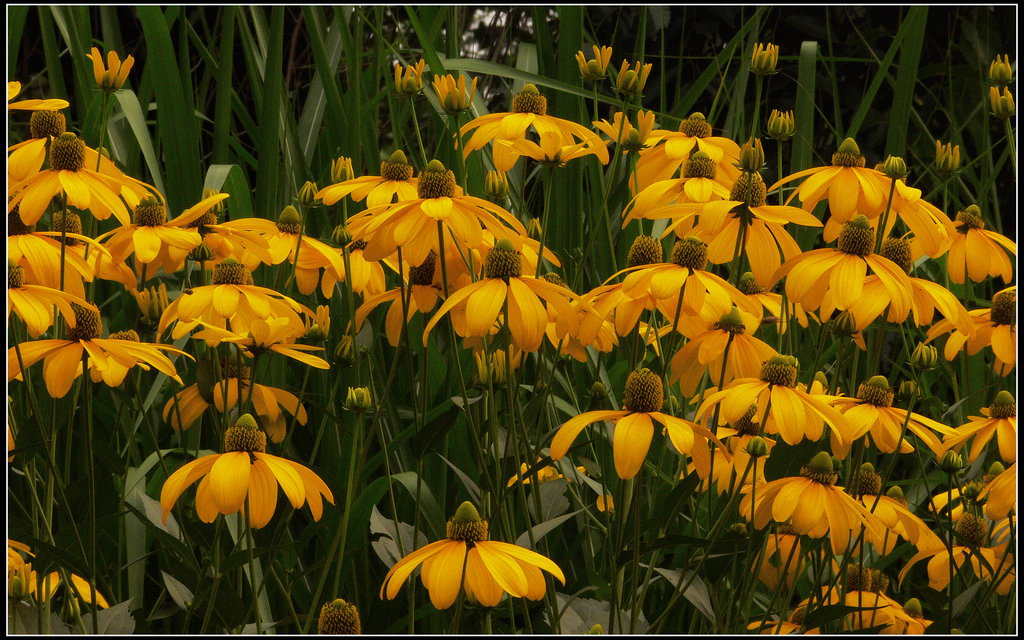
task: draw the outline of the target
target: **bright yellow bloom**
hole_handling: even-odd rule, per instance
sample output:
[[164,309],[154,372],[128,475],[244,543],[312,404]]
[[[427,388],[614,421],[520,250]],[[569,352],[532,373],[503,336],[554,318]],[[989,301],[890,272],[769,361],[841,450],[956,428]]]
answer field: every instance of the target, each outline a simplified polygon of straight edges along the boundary
[[612,53],[612,48],[607,46],[602,46],[592,45],[594,56],[593,60],[588,61],[582,51],[578,51],[575,57],[582,77],[584,80],[597,81],[602,80],[607,72],[607,68],[610,62]]
[[442,107],[449,114],[454,115],[469,109],[475,95],[478,78],[473,78],[467,95],[465,77],[461,73],[457,82],[450,73],[443,76],[435,75],[432,82],[432,86]]
[[622,64],[617,74],[614,87],[616,91],[627,96],[634,96],[642,94],[653,65],[649,63],[644,64],[639,61],[635,62],[631,69],[627,60],[623,60]]
[[616,474],[623,479],[633,478],[640,470],[648,452],[654,433],[654,422],[660,423],[676,451],[683,455],[689,453],[695,444],[695,435],[713,441],[720,446],[724,446],[718,438],[706,428],[696,423],[661,412],[664,391],[661,378],[647,369],[641,369],[631,373],[627,379],[623,401],[624,410],[601,410],[587,412],[573,418],[563,424],[553,438],[550,449],[551,459],[558,460],[565,456],[573,442],[585,427],[595,422],[610,421],[615,422],[612,446]]
[[216,347],[222,342],[234,344],[240,348],[245,355],[252,357],[258,353],[269,351],[291,358],[314,368],[330,369],[329,363],[321,358],[305,352],[322,350],[323,348],[311,345],[294,343],[294,339],[299,337],[290,325],[287,318],[270,318],[266,320],[257,319],[252,322],[245,333],[213,326],[204,325],[204,329],[193,334],[193,338],[205,340],[208,347]]
[[385,319],[385,334],[391,346],[397,346],[401,336],[402,326],[408,324],[417,312],[425,314],[433,310],[441,298],[440,271],[436,268],[437,256],[431,252],[423,263],[409,269],[407,279],[410,290],[407,311],[403,319],[401,296],[404,290],[399,286],[368,298],[355,312],[356,330],[360,329],[371,311],[381,304],[391,304]]
[[628,211],[623,217],[623,229],[635,218],[652,219],[667,219],[671,221],[665,232],[674,231],[679,238],[690,235],[694,227],[694,216],[702,210],[695,204],[729,199],[733,182],[725,179],[717,170],[715,164],[706,153],[698,149],[693,152],[685,162],[681,177],[655,181],[640,189],[628,206]]
[[805,311],[801,305],[787,299],[787,314],[782,314],[782,294],[773,293],[758,285],[751,272],[745,272],[740,279],[738,287],[747,297],[755,300],[760,303],[767,315],[762,314],[761,318],[762,324],[778,323],[778,330],[781,334],[788,330],[788,322],[795,318],[798,324],[805,328],[809,325],[809,318],[819,322],[818,318],[812,313]]
[[979,501],[985,501],[984,508],[986,516],[993,520],[1001,520],[1006,518],[1010,512],[1016,510],[1017,480],[1016,462],[990,480],[979,495]]
[[652,136],[655,122],[655,113],[651,111],[644,112],[640,109],[637,113],[637,127],[633,126],[627,117],[626,119],[622,112],[616,112],[613,116],[613,121],[609,124],[607,120],[593,121],[593,125],[608,137],[610,142],[622,148],[624,153],[636,152],[649,147],[647,140]]
[[[555,480],[565,478],[556,466],[550,465],[545,465],[535,470],[535,473],[528,473],[530,466],[525,463],[521,463],[520,470],[518,474],[511,477],[506,486],[511,488],[517,481],[521,481],[523,485],[532,483],[541,484]],[[579,474],[586,475],[586,469],[581,466],[577,466],[576,469]],[[542,458],[538,458],[537,463],[541,462]]]
[[381,163],[381,176],[362,176],[358,178],[351,178],[323,188],[315,196],[326,205],[333,205],[345,196],[351,196],[354,201],[366,200],[368,208],[373,208],[392,203],[394,201],[401,202],[416,199],[418,179],[413,177],[413,168],[402,151],[398,150]]
[[968,562],[975,576],[983,580],[991,581],[995,576],[1001,579],[996,591],[1001,595],[1008,592],[1013,583],[1013,553],[1006,554],[1007,545],[985,546],[994,542],[995,529],[990,536],[990,529],[984,517],[970,512],[964,512],[956,524],[956,531],[960,538],[969,541],[972,546],[952,545],[951,553],[945,543],[930,548],[922,549],[909,560],[900,572],[899,577],[900,584],[914,565],[926,558],[931,558],[926,566],[929,579],[929,587],[938,591],[945,589],[949,585],[950,575],[950,561],[957,567],[954,575],[963,571],[963,565]]
[[[28,597],[40,605],[50,600],[62,582],[59,571],[53,571],[45,576],[39,576],[32,566],[21,554],[26,554],[30,558],[36,557],[30,547],[22,543],[8,539],[8,596],[17,599]],[[110,607],[104,597],[93,589],[88,580],[69,572],[69,576],[73,586],[68,586],[69,595],[77,592],[83,603],[92,604],[94,599],[97,606],[104,609]]]
[[[851,542],[851,532],[863,525],[871,534],[880,535],[881,524],[867,509],[835,484],[838,474],[833,472],[831,457],[825,452],[821,452],[802,468],[801,476],[782,478],[757,487],[753,505],[753,524],[761,530],[771,521],[790,524],[797,533],[815,538],[829,536],[833,552],[837,555],[845,553]],[[745,485],[741,490],[746,494],[738,507],[741,514],[749,519],[751,512],[751,488]]]
[[1006,284],[1013,280],[1013,264],[1006,254],[1008,252],[1016,257],[1016,243],[1002,235],[986,229],[980,208],[976,205],[971,205],[957,214],[955,225],[950,224],[949,233],[951,243],[947,260],[947,265],[950,281],[959,284],[965,283],[965,272],[973,282],[981,282],[990,277],[1001,277]]
[[638,188],[643,189],[654,182],[672,178],[676,172],[690,157],[695,148],[707,154],[716,165],[716,170],[723,183],[727,181],[730,187],[740,173],[736,166],[739,160],[739,145],[730,139],[712,135],[712,127],[703,114],[696,112],[681,121],[677,132],[661,129],[652,131],[646,142],[652,147],[642,151],[636,167],[638,178]]
[[[7,245],[8,259],[24,269],[24,282],[61,290],[62,245],[60,231],[33,231],[33,227],[23,223],[15,208],[8,216],[8,234]],[[86,295],[84,282],[90,282],[94,279],[96,271],[84,255],[86,244],[91,254],[102,255],[107,253],[105,249],[92,239],[69,230],[65,235],[68,243],[63,252],[64,277],[63,290],[80,298]]]
[[98,47],[92,47],[91,52],[85,56],[91,59],[95,78],[98,87],[105,92],[112,92],[121,89],[134,63],[134,58],[130,54],[122,63],[116,51],[110,50],[107,54],[107,63],[105,67]]
[[[958,450],[966,441],[974,439],[969,454],[969,458],[972,463],[981,456],[985,447],[995,435],[1001,459],[1008,463],[1016,462],[1017,440],[1016,406],[1014,397],[1006,390],[998,393],[990,406],[981,408],[982,417],[969,415],[969,422],[953,430],[944,437],[941,452],[951,449]],[[942,453],[936,453],[940,458]]]
[[995,369],[999,375],[1006,375],[1015,367],[1017,346],[1015,313],[1016,297],[1016,285],[994,294],[991,308],[978,309],[968,312],[973,321],[973,334],[965,332],[962,328],[947,318],[939,321],[929,329],[926,342],[930,342],[944,333],[952,332],[945,342],[944,355],[947,360],[951,360],[966,346],[967,355],[973,355],[988,345],[995,355]]
[[506,172],[511,170],[520,156],[526,156],[542,164],[556,167],[560,167],[572,160],[589,155],[594,155],[598,153],[597,148],[586,142],[580,142],[564,146],[564,137],[560,133],[553,131],[545,131],[539,135],[539,143],[524,138],[512,140],[495,139],[493,143],[493,157],[495,166],[498,171]]
[[404,73],[402,64],[398,62],[395,63],[394,72],[394,76],[396,90],[399,96],[408,97],[416,95],[422,88],[422,75],[426,62],[422,58],[414,65],[404,66]]
[[72,302],[98,313],[96,307],[78,296],[44,286],[25,283],[24,268],[9,261],[8,266],[9,275],[7,293],[7,316],[9,324],[12,308],[25,324],[30,336],[36,338],[53,325],[55,307],[61,314],[69,327],[74,328],[76,322]]
[[702,480],[701,489],[707,490],[714,486],[719,494],[731,493],[740,485],[763,485],[766,481],[763,462],[755,462],[748,449],[753,438],[760,438],[764,445],[767,453],[777,444],[774,439],[761,435],[761,425],[752,420],[756,411],[756,407],[751,407],[747,414],[738,421],[727,426],[719,426],[716,433],[727,446],[723,448],[716,447],[712,452],[708,440],[697,440],[690,452],[694,470]]
[[224,445],[225,453],[204,456],[186,464],[172,474],[163,484],[160,500],[165,524],[175,503],[186,488],[202,477],[195,499],[197,513],[201,521],[210,523],[220,514],[228,515],[248,510],[249,522],[253,528],[261,528],[270,522],[276,508],[279,485],[294,508],[300,509],[307,501],[314,521],[319,521],[323,511],[323,498],[334,505],[333,493],[314,472],[303,465],[265,453],[266,437],[250,414],[244,414],[225,432]]
[[542,555],[515,545],[488,539],[488,522],[481,519],[475,507],[470,502],[464,502],[447,522],[447,538],[429,544],[409,554],[390,569],[381,587],[380,598],[394,599],[403,585],[415,569],[422,564],[420,577],[434,607],[441,610],[450,607],[463,588],[468,601],[487,607],[495,607],[506,592],[511,596],[539,600],[544,596],[546,585],[542,570],[551,574],[564,584],[564,574],[556,564]]
[[908,503],[899,487],[895,486],[885,494],[881,493],[882,479],[870,463],[864,463],[854,475],[850,485],[850,493],[875,515],[884,527],[882,538],[872,538],[871,532],[865,531],[868,541],[872,543],[880,554],[886,555],[892,551],[899,537],[906,539],[918,548],[930,548],[943,543],[928,525],[908,509]]
[[782,588],[784,592],[788,592],[797,578],[803,571],[806,566],[806,560],[801,551],[800,537],[795,532],[791,525],[777,525],[767,538],[767,542],[764,552],[759,558],[759,562],[752,567],[752,571],[758,573],[758,580],[767,587],[770,591],[775,592]]
[[8,93],[7,106],[8,110],[59,110],[67,108],[69,104],[66,100],[60,99],[34,99],[24,100],[12,103],[11,100],[21,92],[22,84],[17,81],[8,81]]

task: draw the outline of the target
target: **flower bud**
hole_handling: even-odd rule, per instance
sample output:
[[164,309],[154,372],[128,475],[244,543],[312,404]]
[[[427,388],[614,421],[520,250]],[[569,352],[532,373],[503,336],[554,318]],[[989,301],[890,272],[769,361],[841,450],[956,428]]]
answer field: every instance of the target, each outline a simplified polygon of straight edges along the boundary
[[948,449],[939,461],[939,467],[945,472],[952,475],[960,472],[963,467],[963,462],[961,456],[956,452]]
[[917,397],[919,393],[919,386],[912,380],[905,380],[900,383],[898,390],[898,396],[901,401],[907,402]]
[[957,171],[960,167],[961,163],[959,146],[948,143],[944,144],[940,141],[936,139],[936,166],[940,172],[951,173]]
[[306,208],[318,206],[322,203],[315,196],[319,190],[315,182],[310,181],[306,181],[299,190],[296,199],[299,204]]
[[346,399],[344,405],[346,409],[357,412],[362,412],[374,409],[374,402],[371,393],[367,387],[359,387],[357,388],[349,387]]
[[995,86],[990,87],[990,88],[990,109],[993,116],[1000,119],[1006,119],[1015,115],[1015,105],[1013,96],[1007,87],[1003,87],[1001,95]]
[[854,335],[857,331],[856,319],[848,310],[844,310],[832,318],[829,324],[831,330],[838,335],[848,337]]
[[739,158],[739,165],[742,170],[749,173],[754,173],[760,171],[764,164],[764,154],[762,145],[760,139],[754,138],[750,138],[743,146],[740,151]]
[[352,234],[348,231],[346,225],[340,224],[333,228],[331,237],[334,244],[343,247],[349,244],[353,238]]
[[792,138],[795,133],[795,121],[793,111],[781,111],[773,109],[769,117],[766,129],[767,136],[778,141],[784,141]]
[[599,49],[597,45],[593,45],[594,59],[587,61],[582,51],[578,51],[575,58],[577,62],[581,76],[584,80],[595,81],[599,81],[603,79],[606,73],[607,68],[610,62],[612,51],[611,47],[603,46]]
[[776,67],[778,59],[778,46],[771,43],[765,44],[761,43],[757,43],[752,54],[750,71],[755,74],[765,76],[777,73]]
[[422,88],[422,74],[425,64],[425,60],[421,59],[417,64],[410,66],[405,66],[403,71],[403,66],[396,61],[394,69],[396,93],[401,97],[414,97]]
[[345,156],[341,156],[332,160],[331,171],[331,179],[333,183],[339,183],[354,179],[355,175],[351,158]]
[[1003,54],[1002,56],[997,55],[995,59],[991,62],[988,75],[989,84],[999,87],[1005,87],[1013,81],[1013,70],[1007,55]]
[[616,91],[628,97],[639,95],[643,92],[647,80],[653,65],[651,63],[643,64],[637,60],[631,69],[626,60],[623,60],[622,65],[616,77],[616,82],[615,87]]
[[938,353],[936,347],[928,344],[918,343],[915,347],[911,355],[910,362],[913,366],[919,370],[926,370],[935,367],[938,361]]
[[884,162],[881,170],[885,175],[891,179],[902,179],[906,177],[908,172],[906,164],[902,157],[889,155]]
[[749,440],[744,451],[754,458],[758,458],[766,456],[769,452],[767,444],[760,436],[755,436]]
[[502,171],[491,170],[486,174],[485,181],[485,192],[490,199],[497,201],[503,200],[507,197],[509,190],[509,186],[506,172]]

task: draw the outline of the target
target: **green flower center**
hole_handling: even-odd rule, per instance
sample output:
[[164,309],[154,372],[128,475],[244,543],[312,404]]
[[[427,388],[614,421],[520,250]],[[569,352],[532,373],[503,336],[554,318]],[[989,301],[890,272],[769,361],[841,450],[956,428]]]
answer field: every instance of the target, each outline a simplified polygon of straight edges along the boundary
[[905,506],[909,503],[908,502],[902,490],[898,485],[894,485],[887,490],[886,495],[889,498],[896,501]]
[[690,235],[685,238],[675,242],[671,256],[671,262],[679,266],[688,268],[692,270],[703,270],[707,263],[707,245],[698,238]]
[[688,137],[695,138],[706,138],[712,135],[712,125],[707,121],[702,113],[696,112],[680,122],[678,131],[684,134]]
[[381,163],[381,177],[386,180],[395,181],[408,181],[412,178],[413,172],[413,168],[403,151],[397,150],[386,160]]
[[68,340],[92,340],[99,337],[102,332],[102,322],[98,312],[75,303],[71,303],[72,309],[74,313],[76,325],[75,327],[67,327],[66,335]]
[[506,280],[511,277],[519,277],[522,272],[520,252],[516,251],[510,241],[506,239],[501,239],[496,242],[494,246],[488,253],[485,259],[484,270],[485,278],[501,278]]
[[821,484],[829,485],[833,485],[838,478],[838,474],[834,472],[832,459],[827,452],[819,452],[807,464],[802,466],[800,474]]
[[242,264],[235,259],[229,257],[214,267],[212,277],[213,284],[218,285],[224,284],[243,285],[253,285],[253,280],[250,271]]
[[422,199],[433,198],[450,197],[454,196],[455,179],[454,172],[447,170],[441,162],[435,159],[430,162],[424,170],[420,173],[418,187],[418,197]]
[[1009,291],[995,293],[990,311],[990,318],[994,324],[1003,325],[1015,325],[1015,292]]
[[300,215],[294,206],[288,205],[282,211],[276,223],[277,229],[281,232],[295,235],[299,234],[302,228],[302,220]]
[[151,197],[147,197],[139,202],[135,209],[133,219],[136,226],[146,226],[151,227],[160,226],[166,223],[167,217],[166,208],[165,204],[156,199]]
[[66,130],[66,120],[64,115],[60,111],[52,110],[38,110],[33,112],[30,118],[30,134],[31,138],[35,139],[61,136]]
[[479,513],[473,504],[467,501],[461,504],[454,516],[450,517],[446,526],[447,539],[452,540],[460,540],[468,542],[486,541],[488,537],[488,523],[480,517]]
[[529,83],[523,86],[521,91],[514,96],[512,103],[512,111],[516,113],[533,113],[539,115],[545,115],[547,103],[545,97],[541,95],[535,85]]
[[690,155],[684,166],[683,175],[684,178],[703,178],[714,179],[716,172],[716,164],[705,152],[698,149]]
[[884,376],[874,376],[860,385],[857,394],[857,398],[867,403],[880,407],[891,407],[895,393]]
[[970,205],[964,210],[958,212],[956,218],[956,230],[962,234],[966,234],[968,230],[973,229],[983,230],[985,225],[980,208],[976,205]]
[[840,146],[839,150],[832,155],[832,166],[853,167],[857,167],[861,168],[865,166],[865,158],[860,152],[859,148],[855,141],[851,138],[846,138]]
[[763,206],[766,201],[766,187],[760,174],[744,172],[737,179],[731,191],[730,200],[744,202],[749,206],[756,207]]
[[644,368],[630,373],[626,381],[623,404],[626,410],[633,413],[649,413],[661,410],[664,399],[663,383],[660,377],[648,369]]
[[410,268],[410,283],[414,285],[429,286],[433,285],[434,276],[436,268],[436,255],[432,250],[419,266]]
[[8,260],[8,285],[11,289],[23,287],[25,283],[24,278],[24,268],[10,260]]
[[63,170],[77,172],[84,166],[85,144],[76,134],[69,132],[63,132],[52,143],[50,147],[50,166],[52,171],[59,171]]
[[715,325],[715,329],[727,331],[733,334],[743,334],[745,330],[742,319],[739,314],[737,307],[734,304],[729,312],[721,316]]
[[850,221],[843,224],[837,243],[838,250],[846,254],[862,256],[870,255],[873,251],[875,232],[865,215],[860,214]]
[[1015,398],[1007,391],[1003,390],[998,393],[992,404],[989,408],[991,417],[997,419],[1004,419],[1014,417],[1016,413]]
[[322,608],[318,622],[318,634],[323,635],[352,635],[361,634],[361,623],[356,606],[339,598],[325,604]]
[[761,380],[770,384],[794,388],[796,382],[798,367],[798,363],[796,358],[792,356],[775,356],[762,364],[760,375]]
[[[70,211],[57,211],[52,214],[51,218],[53,231],[79,235],[82,235],[82,223],[79,215]],[[75,246],[79,244],[80,240],[70,237],[64,237],[65,246]]]
[[224,452],[244,451],[249,452],[266,452],[266,434],[259,426],[251,414],[247,413],[238,418],[235,424],[225,431],[224,442]]
[[663,262],[664,253],[662,245],[658,240],[651,236],[643,235],[639,235],[634,241],[627,255],[627,268],[652,264]]
[[985,537],[988,532],[988,525],[984,518],[965,510],[961,515],[955,527],[955,531],[969,546],[976,547],[983,545]]
[[909,274],[912,267],[912,258],[909,240],[902,238],[895,238],[891,237],[884,240],[880,252],[881,256],[888,259],[897,265]]

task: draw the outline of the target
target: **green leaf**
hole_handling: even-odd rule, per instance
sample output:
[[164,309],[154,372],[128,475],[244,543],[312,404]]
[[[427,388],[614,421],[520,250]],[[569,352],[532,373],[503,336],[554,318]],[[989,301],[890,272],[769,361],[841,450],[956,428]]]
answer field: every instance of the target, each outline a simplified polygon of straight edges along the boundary
[[233,220],[254,217],[254,212],[250,194],[250,189],[246,181],[244,173],[238,165],[212,165],[208,170],[203,187],[230,194],[229,198],[224,201],[228,211],[228,218]]
[[154,185],[161,194],[167,194],[151,138],[145,116],[137,97],[134,91],[121,89],[114,94],[123,116],[133,132],[142,154]]

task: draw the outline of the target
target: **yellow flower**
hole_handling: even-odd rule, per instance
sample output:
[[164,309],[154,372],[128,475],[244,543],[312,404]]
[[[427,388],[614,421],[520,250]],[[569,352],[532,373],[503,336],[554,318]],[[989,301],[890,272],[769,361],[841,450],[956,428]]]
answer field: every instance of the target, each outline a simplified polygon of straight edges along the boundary
[[67,108],[69,104],[66,100],[60,99],[35,99],[23,100],[12,103],[11,100],[17,96],[21,91],[22,86],[20,82],[16,81],[8,81],[8,101],[7,106],[8,110],[58,110]]
[[795,133],[795,121],[793,111],[781,111],[774,108],[769,117],[766,127],[766,132],[769,137],[777,141],[784,141],[792,138]]
[[971,205],[957,213],[955,224],[950,224],[949,235],[952,241],[947,259],[947,265],[950,281],[960,285],[965,282],[965,272],[973,282],[981,282],[990,277],[1001,277],[1006,284],[1013,280],[1013,264],[1006,254],[1008,252],[1016,257],[1016,243],[1008,238],[986,228],[980,209],[977,205]]
[[468,110],[474,98],[477,84],[478,77],[473,78],[468,94],[466,90],[465,76],[460,74],[457,82],[450,73],[443,76],[435,75],[432,84],[439,101],[446,112],[452,115],[458,114]]
[[652,131],[646,142],[651,147],[640,152],[640,156],[636,168],[638,176],[638,189],[642,189],[655,182],[672,178],[676,172],[687,160],[695,149],[702,151],[714,162],[720,181],[731,186],[740,173],[736,166],[739,160],[739,145],[730,139],[712,135],[712,127],[703,114],[696,112],[681,121],[677,131],[664,130],[660,129]]
[[936,140],[936,167],[942,172],[951,173],[957,171],[960,167],[961,162],[959,145],[953,145],[952,142],[943,144],[940,140]]
[[1016,500],[1017,478],[1016,462],[990,480],[979,495],[979,500],[985,500],[984,508],[986,516],[995,521],[1006,519],[1011,510],[1016,510]]
[[1013,82],[1013,68],[1006,53],[1001,56],[999,54],[990,64],[988,78],[990,84],[1000,87],[1004,87]]
[[225,453],[208,455],[187,463],[166,479],[161,491],[160,501],[165,524],[175,503],[186,488],[202,477],[195,499],[197,513],[201,521],[211,523],[219,513],[226,515],[248,511],[250,525],[254,528],[261,528],[270,522],[276,508],[279,485],[294,508],[298,509],[308,502],[314,521],[319,521],[323,511],[323,498],[334,505],[333,493],[314,472],[303,465],[265,453],[266,436],[250,414],[244,414],[225,432],[224,443]]
[[[26,562],[22,552],[31,558],[36,557],[30,547],[22,543],[8,539],[8,595],[17,599],[28,597],[40,605],[50,600],[62,582],[59,571],[53,571],[44,577],[37,574],[30,562]],[[110,607],[104,597],[93,589],[88,580],[69,572],[68,574],[73,587],[68,586],[69,594],[78,593],[84,603],[92,604],[94,599],[97,606],[104,609]]]
[[107,54],[107,64],[105,68],[100,52],[97,47],[93,47],[90,54],[85,55],[91,59],[95,78],[98,87],[102,90],[109,93],[121,89],[134,63],[134,58],[130,54],[122,63],[116,51],[110,50]]
[[416,95],[422,88],[422,75],[426,62],[422,58],[414,65],[408,66],[404,66],[404,73],[402,64],[398,62],[395,63],[394,72],[394,76],[396,90],[399,96],[406,97],[410,97]]
[[204,329],[192,335],[197,339],[204,339],[209,347],[216,347],[222,342],[235,344],[248,356],[268,351],[289,357],[310,366],[321,369],[330,369],[329,363],[321,358],[305,352],[323,350],[319,346],[293,343],[297,335],[290,325],[288,318],[279,318],[257,319],[252,322],[245,333],[204,324]]
[[782,588],[786,593],[790,590],[797,577],[802,574],[807,562],[802,553],[800,539],[791,526],[783,524],[775,527],[773,532],[769,534],[764,552],[759,558],[759,562],[753,566],[752,570],[758,574],[758,580],[767,587],[770,591],[775,592]]
[[755,300],[760,303],[767,315],[762,314],[762,323],[766,324],[773,323],[778,323],[778,330],[781,334],[788,330],[788,322],[795,318],[798,324],[805,328],[809,325],[809,318],[819,321],[815,315],[804,310],[800,304],[787,300],[787,314],[782,314],[782,294],[773,293],[758,285],[752,273],[746,271],[740,278],[738,287],[747,297]]
[[[833,552],[837,555],[845,553],[851,541],[851,533],[862,524],[871,534],[880,535],[880,523],[867,509],[835,484],[838,475],[833,471],[831,457],[825,452],[819,452],[808,464],[803,466],[800,476],[782,478],[757,487],[753,505],[753,524],[761,530],[771,521],[791,524],[796,533],[818,539],[828,534]],[[749,519],[751,512],[751,488],[745,485],[741,490],[746,494],[740,503],[739,512]]]
[[908,503],[899,487],[894,485],[886,494],[881,494],[882,479],[870,463],[864,463],[854,476],[850,486],[850,491],[879,521],[884,526],[882,538],[872,538],[868,531],[868,539],[880,554],[886,555],[892,551],[897,541],[897,536],[905,539],[918,548],[931,548],[943,543],[928,525],[908,509]]
[[1007,391],[1003,390],[998,393],[990,406],[980,409],[984,417],[969,416],[969,422],[946,434],[943,440],[942,450],[958,450],[967,441],[973,439],[969,458],[972,463],[981,456],[984,448],[994,436],[997,438],[998,448],[1001,459],[1008,463],[1015,463],[1017,442],[1016,406],[1014,397]]
[[[532,483],[541,484],[551,481],[566,478],[560,472],[557,467],[550,465],[544,465],[534,471],[536,473],[528,473],[530,466],[525,463],[521,463],[520,470],[518,474],[511,477],[506,486],[511,488],[517,481],[521,481],[523,485]],[[586,474],[585,468],[577,465],[576,470],[581,474]],[[536,462],[540,463],[544,458],[538,458]]]
[[7,317],[10,323],[10,313],[13,309],[25,324],[30,336],[36,338],[53,325],[54,318],[54,306],[60,312],[69,327],[75,327],[75,314],[71,304],[74,303],[99,313],[95,306],[78,296],[48,287],[25,283],[24,268],[8,260],[8,269],[9,273],[7,293],[8,300]]
[[766,481],[763,462],[755,465],[748,448],[754,438],[759,438],[765,446],[766,452],[770,452],[777,441],[761,434],[761,425],[753,420],[757,407],[751,407],[747,414],[729,426],[719,426],[716,432],[726,444],[726,448],[716,448],[712,453],[708,442],[704,440],[695,442],[690,454],[694,469],[702,480],[701,488],[706,491],[714,485],[718,493],[733,492],[741,480],[744,485],[763,485]]
[[655,114],[652,110],[645,112],[640,109],[637,113],[637,124],[635,128],[622,112],[616,112],[613,116],[613,120],[610,125],[606,120],[593,121],[593,125],[610,138],[610,142],[617,144],[622,148],[624,153],[636,152],[649,147],[647,142],[653,132],[655,121]]
[[550,449],[551,460],[558,460],[565,456],[573,442],[585,427],[595,422],[615,421],[612,446],[616,474],[623,479],[632,478],[640,471],[654,435],[654,421],[661,424],[677,452],[684,454],[690,453],[695,444],[695,435],[714,441],[718,446],[723,446],[716,436],[704,427],[695,423],[660,411],[663,401],[663,387],[661,378],[647,369],[640,369],[631,373],[626,381],[622,410],[602,410],[586,412],[567,421],[559,428],[552,441]]
[[1003,87],[1001,95],[995,86],[990,86],[990,111],[996,118],[1004,120],[1015,116],[1015,104],[1013,96],[1008,87]]
[[[24,282],[61,290],[61,266],[64,266],[63,290],[79,297],[86,296],[84,282],[92,282],[97,272],[84,256],[85,248],[83,244],[88,245],[91,253],[101,255],[107,253],[105,249],[92,239],[69,230],[65,234],[67,245],[62,252],[61,231],[34,231],[32,226],[23,224],[16,206],[8,215],[8,234],[7,245],[8,259],[24,269]],[[71,221],[78,216],[67,216]]]
[[[945,543],[921,550],[910,559],[900,572],[899,577],[900,584],[914,565],[926,558],[931,558],[926,566],[929,579],[929,587],[937,591],[945,589],[949,585],[951,561],[956,567],[955,575],[963,571],[963,565],[969,561],[974,575],[983,580],[992,580],[994,576],[1002,577],[996,593],[1006,593],[1013,581],[1012,554],[1006,554],[1004,544],[993,547],[985,546],[986,542],[990,541],[989,526],[984,517],[966,510],[957,522],[956,529],[957,539],[967,541],[971,546],[954,544],[950,550]],[[1009,566],[1010,572],[1006,574],[1008,558],[1011,558]]]
[[778,46],[771,43],[756,43],[751,59],[750,68],[751,72],[757,75],[771,75],[777,73],[776,67],[778,59]]
[[545,131],[539,134],[539,143],[524,138],[512,140],[497,139],[493,140],[493,158],[496,169],[502,172],[506,172],[512,169],[519,157],[526,156],[542,164],[555,167],[560,167],[572,160],[589,155],[594,155],[598,153],[597,148],[586,142],[581,142],[565,145],[563,136],[559,132],[553,131]]
[[556,564],[542,555],[515,545],[488,539],[488,522],[481,519],[475,507],[470,502],[464,502],[447,522],[447,538],[431,543],[411,553],[396,563],[388,572],[381,587],[380,598],[393,599],[417,566],[422,565],[421,580],[428,591],[432,605],[439,610],[451,607],[462,588],[471,603],[477,603],[486,607],[495,607],[506,592],[511,596],[539,600],[544,596],[546,585],[542,570],[551,574],[564,584],[564,574]]
[[615,87],[616,91],[627,96],[634,96],[642,94],[653,65],[651,63],[643,64],[637,60],[631,69],[628,61],[624,60],[616,76]]
[[366,200],[368,208],[373,208],[390,203],[394,200],[400,202],[416,199],[417,195],[417,179],[413,177],[413,168],[402,151],[398,149],[386,160],[381,163],[381,176],[362,176],[358,178],[350,178],[322,189],[316,194],[316,198],[320,199],[324,205],[333,205],[345,196],[351,196],[354,201]]
[[973,321],[973,333],[966,332],[959,326],[947,318],[939,321],[928,330],[926,343],[945,333],[952,332],[945,342],[944,355],[947,360],[951,360],[966,346],[967,355],[973,355],[988,345],[995,355],[995,369],[1000,376],[1006,375],[1014,368],[1016,360],[1016,285],[994,294],[991,308],[978,309],[968,312]]
[[612,55],[612,47],[592,45],[594,55],[594,59],[589,61],[585,58],[583,51],[578,51],[575,58],[578,64],[581,75],[583,79],[593,81],[598,81],[604,78]]
[[407,311],[403,319],[401,295],[403,291],[400,286],[368,298],[355,312],[356,330],[360,329],[371,311],[378,306],[385,303],[391,304],[385,319],[385,334],[391,346],[397,346],[400,338],[402,326],[408,324],[417,312],[426,314],[434,309],[441,298],[439,282],[440,273],[436,266],[438,257],[431,252],[423,263],[409,269],[407,279],[410,290]]
[[75,326],[67,330],[67,338],[31,341],[10,348],[8,352],[8,382],[21,376],[23,370],[43,359],[43,376],[48,393],[55,398],[65,397],[74,381],[82,372],[83,355],[88,354],[89,375],[94,382],[102,381],[110,387],[120,386],[129,368],[137,366],[147,370],[150,365],[182,385],[173,363],[160,350],[189,356],[179,349],[158,343],[142,343],[134,331],[115,333],[108,338],[102,338],[102,325],[99,314],[94,307],[88,308],[71,303],[75,317]]

